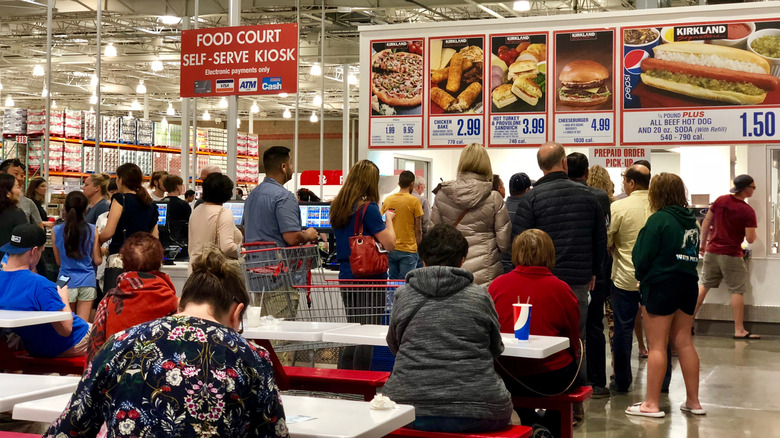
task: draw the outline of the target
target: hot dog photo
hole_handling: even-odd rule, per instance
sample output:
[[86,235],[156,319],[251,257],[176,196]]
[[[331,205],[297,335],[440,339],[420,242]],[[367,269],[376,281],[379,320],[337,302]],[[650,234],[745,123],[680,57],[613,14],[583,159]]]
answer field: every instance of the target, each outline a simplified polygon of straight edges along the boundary
[[624,60],[624,108],[657,108],[670,107],[756,105],[780,103],[780,22],[751,22],[747,23],[721,23],[628,29],[623,29]]
[[491,37],[490,90],[492,105],[491,109],[492,113],[544,112],[546,107],[547,59],[547,35],[542,33],[537,35],[521,35],[495,36]]
[[609,111],[613,109],[614,79],[612,73],[613,67],[614,31],[610,30],[602,31],[585,31],[561,33],[555,33],[556,46],[555,51],[555,80],[556,88],[555,111],[559,112],[564,111]]
[[430,39],[430,114],[456,113],[465,114],[483,114],[483,102],[484,38],[480,37],[465,38]]

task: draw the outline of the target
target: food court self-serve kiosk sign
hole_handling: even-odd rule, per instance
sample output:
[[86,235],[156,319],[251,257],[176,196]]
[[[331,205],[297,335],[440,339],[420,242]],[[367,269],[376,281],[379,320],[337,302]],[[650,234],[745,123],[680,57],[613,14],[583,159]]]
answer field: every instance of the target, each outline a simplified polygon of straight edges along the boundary
[[182,31],[180,97],[194,97],[291,93],[297,93],[298,27],[296,23],[248,26],[226,27]]
[[410,25],[361,27],[361,66],[370,73],[361,77],[361,143],[371,148],[459,148],[473,142],[490,147],[536,147],[551,139],[567,146],[604,147],[667,144],[765,144],[780,140],[776,115],[780,109],[780,20],[780,6],[756,5],[694,7],[569,16],[544,17]]

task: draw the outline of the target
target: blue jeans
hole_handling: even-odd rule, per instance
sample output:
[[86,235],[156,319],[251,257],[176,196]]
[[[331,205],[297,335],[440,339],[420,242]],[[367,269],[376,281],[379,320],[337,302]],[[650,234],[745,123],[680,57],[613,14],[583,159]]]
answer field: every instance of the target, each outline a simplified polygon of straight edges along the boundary
[[414,422],[405,427],[417,430],[435,432],[465,433],[488,432],[502,429],[510,425],[511,418],[499,420],[438,416],[425,416],[421,417],[417,417]]
[[615,376],[615,382],[618,388],[622,391],[627,391],[633,380],[631,365],[631,359],[633,339],[633,333],[636,317],[639,307],[640,295],[638,291],[629,291],[621,289],[613,285],[610,296],[612,304],[614,321],[613,356]]
[[418,258],[418,254],[414,253],[396,250],[388,253],[389,275],[390,279],[396,279],[405,280],[406,274],[417,267]]

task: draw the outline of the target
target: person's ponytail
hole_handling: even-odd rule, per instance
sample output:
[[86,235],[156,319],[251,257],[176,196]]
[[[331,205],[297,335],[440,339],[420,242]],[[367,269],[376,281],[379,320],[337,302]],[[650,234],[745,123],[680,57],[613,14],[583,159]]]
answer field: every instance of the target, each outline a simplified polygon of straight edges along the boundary
[[136,193],[143,206],[148,206],[152,203],[152,199],[148,192],[142,185],[143,177],[140,167],[133,163],[125,163],[117,168],[117,177],[121,180],[123,185],[128,189]]
[[74,191],[67,195],[65,201],[65,215],[64,234],[63,238],[65,251],[67,257],[75,260],[81,259],[89,253],[88,239],[86,237],[82,238],[82,232],[87,230],[88,226],[84,220],[84,213],[89,205],[89,201],[83,193],[79,191]]
[[139,187],[135,192],[141,203],[145,206],[149,206],[152,202],[153,201],[148,191],[143,187]]

